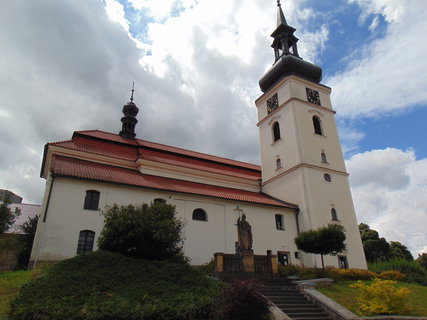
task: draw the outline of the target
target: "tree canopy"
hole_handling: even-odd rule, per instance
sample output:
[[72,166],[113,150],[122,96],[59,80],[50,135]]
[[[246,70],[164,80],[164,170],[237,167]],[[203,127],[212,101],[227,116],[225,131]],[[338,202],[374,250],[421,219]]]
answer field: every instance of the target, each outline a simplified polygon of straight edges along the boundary
[[379,238],[379,233],[375,230],[371,229],[368,224],[360,223],[359,225],[359,229],[366,258],[368,262],[373,262],[386,261],[395,258],[407,260],[414,260],[412,255],[406,246],[397,241],[391,241],[390,243],[383,237]]
[[2,234],[8,230],[14,223],[16,219],[20,214],[20,210],[17,208],[13,211],[9,208],[10,202],[11,204],[10,198],[10,194],[7,192],[5,195],[3,202],[0,205],[0,234]]
[[322,267],[324,267],[323,259],[323,255],[336,254],[345,250],[346,246],[344,242],[346,238],[344,226],[336,224],[327,224],[329,225],[313,230],[309,230],[301,233],[296,237],[294,241],[298,249],[303,251],[307,253],[320,254],[322,258]]
[[119,206],[115,204],[102,213],[104,217],[104,226],[102,231],[98,240],[98,245],[100,249],[119,253],[125,256],[133,258],[152,260],[167,260],[173,262],[184,262],[188,259],[183,254],[182,244],[183,240],[181,231],[184,225],[183,221],[176,217],[175,207],[164,203],[154,203],[149,205],[145,204],[138,206],[129,205],[125,206]]

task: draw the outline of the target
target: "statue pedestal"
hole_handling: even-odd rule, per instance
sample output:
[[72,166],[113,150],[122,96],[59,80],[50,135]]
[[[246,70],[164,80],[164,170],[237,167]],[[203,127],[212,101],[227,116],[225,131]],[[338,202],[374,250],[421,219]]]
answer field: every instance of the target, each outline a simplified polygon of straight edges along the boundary
[[215,274],[221,278],[229,278],[235,276],[247,275],[262,278],[279,277],[276,257],[276,255],[254,255],[253,253],[237,254],[233,254],[215,253]]
[[254,255],[252,254],[243,254],[242,256],[243,268],[243,272],[250,273],[251,273],[255,272],[255,264]]

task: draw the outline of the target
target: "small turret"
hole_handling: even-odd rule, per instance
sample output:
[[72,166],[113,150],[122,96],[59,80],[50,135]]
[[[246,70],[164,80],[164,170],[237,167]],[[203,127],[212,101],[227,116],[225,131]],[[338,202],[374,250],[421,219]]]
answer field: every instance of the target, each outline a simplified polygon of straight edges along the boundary
[[119,134],[122,138],[127,139],[134,139],[136,135],[135,132],[135,127],[138,121],[136,118],[137,113],[138,114],[139,110],[138,108],[133,101],[134,88],[134,84],[132,85],[131,96],[130,101],[126,104],[123,107],[122,111],[124,115],[125,116],[121,118],[122,125],[122,129]]

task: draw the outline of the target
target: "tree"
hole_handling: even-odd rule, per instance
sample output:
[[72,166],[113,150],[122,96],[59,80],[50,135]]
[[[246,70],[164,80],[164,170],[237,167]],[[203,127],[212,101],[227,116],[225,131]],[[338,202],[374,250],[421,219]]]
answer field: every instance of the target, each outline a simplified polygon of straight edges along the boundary
[[380,238],[378,232],[370,228],[369,225],[362,223],[359,224],[359,229],[366,258],[368,262],[384,261],[388,259],[390,251],[390,246],[388,242],[387,242],[385,238]]
[[176,217],[175,207],[164,203],[153,203],[149,205],[145,204],[141,206],[126,205],[128,206],[119,206],[115,204],[102,213],[104,217],[104,226],[102,231],[98,240],[98,245],[100,249],[119,253],[128,257],[141,259],[154,260],[167,260],[173,262],[186,262],[187,260],[183,253],[182,244],[183,240],[181,231],[184,225],[183,221]]
[[20,210],[17,208],[13,211],[9,208],[9,204],[11,203],[10,199],[10,195],[9,192],[6,192],[3,202],[0,205],[0,235],[6,232],[14,223],[16,219],[20,214]]
[[426,269],[427,269],[427,253],[423,253],[421,254],[420,254],[416,260],[420,265]]
[[389,259],[391,259],[396,258],[406,260],[414,260],[413,256],[412,255],[406,246],[397,241],[392,241],[390,242],[390,246]]
[[347,248],[344,242],[346,238],[344,226],[336,224],[328,224],[327,226],[319,228],[315,230],[309,230],[301,233],[296,237],[294,241],[298,249],[303,251],[307,253],[320,254],[322,262],[322,268],[324,268],[324,264],[323,255],[333,255],[341,252]]
[[34,239],[36,231],[39,218],[39,215],[28,218],[23,224],[18,227],[24,233],[23,242],[23,248],[18,258],[18,264],[22,267],[26,268],[28,265],[30,257]]

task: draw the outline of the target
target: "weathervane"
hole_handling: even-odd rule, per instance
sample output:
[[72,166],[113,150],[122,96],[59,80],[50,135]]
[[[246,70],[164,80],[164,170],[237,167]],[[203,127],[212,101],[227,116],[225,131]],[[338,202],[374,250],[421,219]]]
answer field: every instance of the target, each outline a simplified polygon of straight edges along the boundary
[[277,6],[281,7],[281,5],[280,0],[277,0]]

